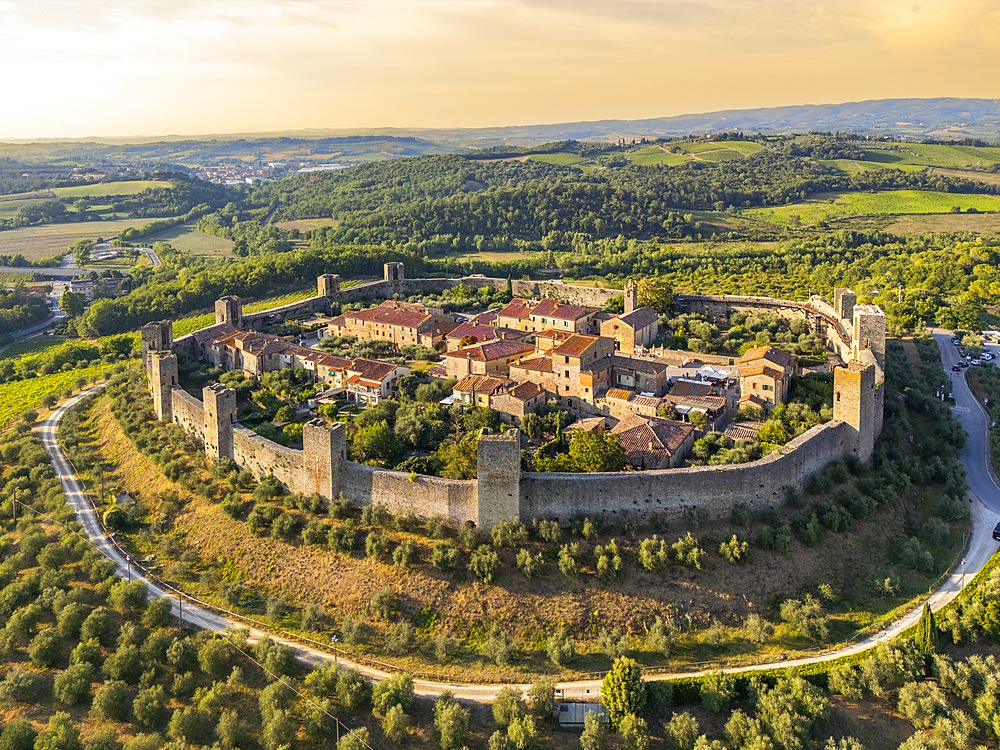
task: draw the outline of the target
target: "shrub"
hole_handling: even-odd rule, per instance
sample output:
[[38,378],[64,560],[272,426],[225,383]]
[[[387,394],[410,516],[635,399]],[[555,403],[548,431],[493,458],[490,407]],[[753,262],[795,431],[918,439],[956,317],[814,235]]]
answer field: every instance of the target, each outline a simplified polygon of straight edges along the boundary
[[376,716],[384,717],[392,706],[399,705],[404,709],[408,709],[412,705],[414,698],[413,680],[411,676],[404,673],[399,673],[378,683],[373,687],[372,694],[373,711]]
[[650,651],[661,654],[665,657],[668,657],[672,648],[676,632],[676,627],[672,618],[668,616],[666,619],[658,616],[648,630],[646,638],[646,648]]
[[944,693],[934,682],[909,682],[899,690],[898,707],[899,712],[912,722],[915,728],[919,730],[931,728],[938,716],[947,714],[949,705]]
[[809,638],[820,640],[826,639],[829,632],[827,615],[823,614],[821,604],[811,594],[807,594],[803,600],[789,599],[784,601],[780,607],[781,618],[794,633]]
[[759,614],[755,613],[751,613],[746,619],[744,623],[744,630],[747,640],[756,644],[763,644],[770,638],[773,633],[774,628],[766,619]]
[[459,559],[459,550],[451,540],[443,540],[436,543],[432,549],[431,560],[431,564],[440,571],[448,571],[453,569],[458,565]]
[[571,662],[576,656],[576,651],[573,639],[568,636],[565,628],[560,628],[559,630],[551,634],[547,640],[546,645],[546,653],[550,661],[557,666],[561,667]]
[[511,548],[525,545],[528,540],[528,531],[520,521],[514,521],[512,522],[502,522],[495,527],[491,533],[494,546],[500,548],[504,547]]
[[378,530],[373,530],[366,536],[365,545],[365,550],[366,556],[372,559],[380,561],[388,554],[388,538],[384,531]]
[[668,554],[666,542],[654,535],[653,537],[643,539],[639,546],[638,555],[638,559],[641,566],[648,571],[661,570],[666,566],[668,558]]
[[614,663],[602,682],[601,698],[613,726],[618,727],[623,719],[628,715],[638,715],[645,705],[646,695],[639,668],[635,661],[627,657],[619,657]]
[[370,613],[386,621],[394,620],[398,611],[398,604],[396,595],[390,589],[384,588],[379,591],[372,597],[368,608]]
[[761,532],[760,541],[760,545],[765,549],[787,554],[791,550],[792,538],[791,528],[787,524],[778,526],[768,526]]
[[510,687],[503,687],[498,693],[492,704],[492,712],[495,724],[501,728],[506,728],[515,720],[524,715],[525,708],[520,692]]
[[677,562],[700,570],[702,567],[702,560],[705,554],[704,550],[700,548],[698,540],[692,536],[690,532],[687,532],[684,537],[679,538],[671,547]]
[[725,709],[735,696],[735,682],[731,677],[721,672],[711,672],[703,678],[700,689],[700,695],[702,703],[708,710],[718,713]]
[[128,686],[123,681],[109,680],[99,686],[95,692],[91,710],[91,716],[99,720],[107,720],[123,722],[127,720],[130,706],[128,699]]
[[719,551],[722,556],[728,561],[732,563],[746,562],[748,558],[749,548],[749,543],[741,539],[735,534],[728,540],[724,541],[720,544]]
[[521,549],[516,556],[516,563],[519,571],[529,580],[539,574],[543,566],[543,557],[541,553],[533,555],[526,549]]
[[577,562],[577,558],[579,554],[579,545],[575,543],[570,543],[561,545],[558,560],[558,566],[561,573],[567,576],[571,577],[576,575],[578,570]]
[[634,714],[628,714],[619,722],[618,729],[623,741],[623,748],[626,750],[646,750],[649,746],[650,737],[647,725],[644,719]]
[[499,558],[496,552],[487,545],[482,545],[471,554],[469,566],[469,570],[477,577],[486,583],[492,582],[499,564]]
[[441,750],[457,750],[467,744],[469,737],[469,711],[463,708],[449,693],[445,693],[436,702],[434,708],[434,727]]
[[406,568],[411,566],[416,561],[416,548],[412,541],[406,539],[401,542],[393,551],[392,557],[394,565]]
[[511,654],[511,647],[506,635],[498,626],[494,625],[491,629],[486,640],[483,645],[482,650],[483,654],[497,664],[502,666],[509,663]]
[[353,520],[347,519],[330,527],[327,536],[327,543],[330,550],[335,552],[348,553],[354,549],[358,532],[357,527]]
[[54,694],[57,700],[67,706],[72,706],[82,702],[90,695],[90,687],[94,669],[90,664],[83,663],[71,666],[57,675],[54,681]]
[[619,548],[615,540],[611,539],[607,545],[603,546],[599,545],[595,546],[594,551],[596,562],[596,568],[598,576],[602,578],[611,579],[619,578],[623,571],[623,564]]

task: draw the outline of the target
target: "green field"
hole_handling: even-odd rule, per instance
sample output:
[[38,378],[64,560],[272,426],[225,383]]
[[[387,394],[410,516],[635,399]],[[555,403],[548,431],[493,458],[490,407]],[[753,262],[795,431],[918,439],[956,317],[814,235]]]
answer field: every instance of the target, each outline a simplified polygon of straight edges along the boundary
[[846,174],[855,174],[864,171],[878,170],[890,168],[905,171],[918,172],[925,168],[923,166],[901,163],[891,163],[873,161],[844,159],[837,159],[833,160],[821,160],[820,163],[824,165],[838,170]]
[[94,197],[128,195],[134,195],[148,189],[157,188],[171,188],[171,182],[160,180],[133,180],[113,182],[85,184],[69,187],[54,188],[53,191],[59,199],[86,197]]
[[678,166],[686,163],[690,160],[682,154],[673,153],[659,146],[650,146],[633,151],[627,152],[627,156],[632,164],[643,166],[663,165],[672,166]]
[[200,231],[192,224],[184,224],[146,237],[141,240],[145,243],[166,242],[178,250],[192,255],[217,258],[221,257],[234,258],[232,252],[233,242],[227,239],[208,234]]
[[960,206],[963,212],[971,208],[981,212],[1000,211],[1000,197],[996,196],[912,190],[897,190],[872,193],[846,193],[833,196],[818,196],[803,202],[778,207],[750,209],[742,212],[743,216],[757,220],[782,225],[789,225],[797,223],[814,224],[821,221],[843,217],[876,215],[950,213],[953,206]]
[[43,202],[44,199],[39,199],[35,199],[13,200],[0,202],[0,219],[13,219],[17,214],[20,209]]
[[895,142],[875,145],[864,150],[869,160],[883,163],[962,168],[970,168],[1000,164],[1000,147],[979,147],[955,145],[923,144]]
[[113,238],[122,230],[128,227],[141,227],[151,220],[144,218],[120,220],[54,224],[0,231],[0,255],[12,255],[20,253],[28,260],[37,260],[65,253],[68,247],[78,240],[86,238],[94,240]]
[[554,153],[550,154],[535,154],[530,156],[528,160],[563,166],[575,166],[583,163],[588,160],[579,155],[571,153]]
[[50,336],[42,335],[18,341],[4,347],[0,352],[0,359],[12,359],[17,358],[23,355],[32,354],[46,350],[71,339],[61,336]]
[[58,395],[68,388],[72,388],[78,378],[89,378],[102,375],[112,367],[106,363],[89,367],[45,375],[21,381],[16,381],[0,384],[0,426],[4,425],[27,411],[38,407],[45,396],[51,393]]

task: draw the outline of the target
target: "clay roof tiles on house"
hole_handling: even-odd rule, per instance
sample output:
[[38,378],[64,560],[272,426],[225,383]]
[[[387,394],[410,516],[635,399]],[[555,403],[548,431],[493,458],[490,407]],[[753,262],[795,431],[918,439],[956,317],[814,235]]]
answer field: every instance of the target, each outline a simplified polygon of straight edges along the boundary
[[541,301],[531,309],[530,314],[533,317],[539,316],[550,317],[561,320],[575,320],[597,312],[597,308],[592,308],[576,305],[567,304],[551,299],[546,299]]
[[553,362],[551,358],[548,354],[520,359],[515,366],[521,369],[530,370],[538,372],[553,372]]
[[681,448],[695,429],[692,424],[654,417],[641,417],[629,414],[612,429],[611,433],[617,435],[625,452],[627,462],[634,466],[646,465],[651,466],[659,465],[663,458],[675,455]]
[[524,381],[512,386],[505,387],[503,390],[504,394],[520,401],[529,401],[545,391],[540,385],[530,381]]
[[611,388],[606,392],[605,397],[607,399],[613,399],[625,401],[630,401],[634,395],[633,392],[626,389],[616,388]]
[[668,366],[664,363],[656,360],[630,357],[618,354],[612,356],[612,364],[616,367],[623,368],[654,375],[664,372]]
[[499,390],[504,385],[504,381],[500,379],[488,376],[480,375],[472,375],[464,378],[455,385],[453,391],[461,393],[481,393],[492,394]]
[[705,382],[698,382],[682,379],[678,379],[674,384],[670,392],[672,396],[685,397],[703,397],[711,395],[713,391],[712,384]]
[[477,323],[470,321],[459,325],[446,335],[449,340],[460,340],[468,336],[474,338],[477,343],[509,339],[519,339],[525,337],[528,333],[507,328]]
[[429,310],[421,305],[415,304],[398,302],[393,300],[386,300],[377,306],[354,312],[347,312],[336,320],[353,320],[415,329],[432,320],[434,316]]
[[552,354],[562,356],[578,357],[582,355],[599,341],[599,337],[582,334],[574,334],[557,346],[553,348]]
[[497,312],[497,317],[505,317],[526,320],[530,318],[531,303],[527,300],[518,298],[514,298],[504,307]]
[[658,314],[652,308],[646,307],[641,307],[634,310],[630,313],[619,316],[618,320],[637,330],[647,327],[658,321]]
[[774,363],[783,369],[795,366],[796,358],[792,355],[779,349],[769,346],[764,346],[760,347],[755,347],[746,351],[740,358],[740,363],[751,363],[762,359]]
[[361,380],[377,383],[381,383],[396,370],[397,365],[379,361],[360,358],[352,361],[348,370],[353,375],[357,375]]
[[444,354],[448,358],[470,359],[477,361],[492,361],[533,353],[536,349],[531,345],[512,340],[502,340],[474,345]]
[[725,430],[724,435],[733,440],[752,440],[757,439],[759,431],[762,426],[761,422],[739,422],[731,425]]

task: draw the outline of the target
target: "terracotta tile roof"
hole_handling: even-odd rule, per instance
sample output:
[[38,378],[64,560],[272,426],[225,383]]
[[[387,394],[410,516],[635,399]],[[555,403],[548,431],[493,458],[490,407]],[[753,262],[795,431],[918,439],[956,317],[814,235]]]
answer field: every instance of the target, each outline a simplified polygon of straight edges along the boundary
[[477,361],[492,361],[529,354],[535,351],[534,346],[513,340],[501,340],[467,347],[446,353],[446,358],[470,359]]
[[386,300],[377,306],[358,311],[344,313],[335,320],[335,324],[344,325],[341,321],[356,321],[417,329],[422,325],[433,320],[435,315],[422,305]]
[[670,392],[671,396],[684,397],[702,397],[711,395],[713,391],[713,386],[709,383],[698,382],[682,379],[678,379],[674,384]]
[[496,325],[498,310],[490,310],[479,314],[472,318],[470,322],[477,325]]
[[563,342],[576,334],[574,332],[567,330],[559,330],[549,328],[535,334],[536,340],[539,338],[550,339],[554,341]]
[[592,417],[577,420],[565,428],[564,432],[603,432],[606,425],[606,421],[605,417]]
[[789,367],[794,368],[796,362],[796,358],[788,353],[770,346],[764,346],[762,347],[757,347],[747,350],[741,357],[739,361],[741,364],[754,362],[757,360],[766,360],[775,364],[784,369]]
[[740,405],[750,404],[759,408],[766,408],[768,402],[761,397],[755,394],[743,394],[740,399]]
[[525,320],[529,319],[531,306],[530,301],[518,298],[514,298],[510,303],[497,312],[497,317],[503,317],[520,319]]
[[646,307],[641,307],[634,310],[630,313],[619,316],[618,320],[637,330],[647,327],[658,321],[658,314],[652,308]]
[[362,380],[377,383],[381,383],[396,370],[397,365],[379,361],[360,358],[352,361],[348,371],[349,375],[356,376]]
[[476,343],[509,339],[520,339],[526,336],[527,332],[513,330],[508,328],[470,322],[461,324],[448,333],[446,338],[450,340],[460,340],[468,336],[475,338]]
[[583,355],[586,351],[599,342],[599,337],[582,334],[573,334],[570,338],[555,347],[552,351],[553,355],[576,357]]
[[544,389],[536,383],[530,381],[526,381],[504,389],[504,394],[520,401],[529,401],[544,392]]
[[655,375],[666,371],[668,365],[656,360],[636,358],[616,354],[612,356],[612,364],[616,367]]
[[641,407],[656,409],[662,402],[662,398],[639,395],[635,395],[630,401],[631,404]]
[[752,364],[750,365],[741,365],[739,369],[740,377],[747,377],[759,375],[766,375],[774,379],[779,380],[785,376],[784,370],[775,369],[764,364]]
[[631,400],[633,396],[633,392],[626,389],[612,388],[605,393],[605,398],[610,399],[614,399],[623,401],[627,401]]
[[504,381],[493,377],[481,375],[472,375],[464,378],[455,385],[453,391],[463,393],[481,393],[492,394],[499,390],[504,385]]
[[521,359],[515,366],[521,369],[530,370],[538,372],[553,372],[553,362],[550,356],[546,354],[534,357]]
[[628,463],[634,466],[659,466],[663,459],[671,457],[678,452],[695,429],[691,424],[654,417],[641,417],[634,415],[629,415],[612,428],[611,433],[617,435],[625,452]]
[[762,423],[758,422],[739,422],[731,425],[725,430],[724,435],[733,440],[752,440],[757,439]]
[[531,317],[535,317],[539,316],[550,317],[561,320],[575,320],[597,312],[597,308],[591,308],[577,305],[565,304],[556,300],[546,299],[541,301],[531,309],[530,313]]
[[714,411],[724,409],[727,403],[725,397],[716,396],[696,397],[676,396],[671,394],[660,400],[672,403],[678,406],[682,406],[697,409],[704,409],[710,411]]

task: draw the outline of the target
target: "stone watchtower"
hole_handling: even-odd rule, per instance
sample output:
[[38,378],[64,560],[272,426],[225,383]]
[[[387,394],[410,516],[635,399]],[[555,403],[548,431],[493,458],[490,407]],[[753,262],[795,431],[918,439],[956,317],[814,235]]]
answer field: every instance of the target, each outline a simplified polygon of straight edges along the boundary
[[150,352],[159,351],[168,351],[172,349],[173,342],[171,321],[159,321],[146,324],[141,329],[141,354],[144,366],[148,373],[151,363]]
[[858,305],[853,308],[853,330],[852,353],[854,359],[862,359],[864,351],[870,351],[874,357],[880,368],[884,370],[886,349],[886,320],[885,313],[876,305]]
[[241,327],[242,323],[242,302],[237,296],[226,296],[219,299],[215,302],[215,324],[228,323],[237,328]]
[[324,274],[317,278],[317,294],[321,297],[326,297],[330,305],[337,303],[340,298],[340,287],[341,279],[340,275]]
[[854,310],[857,300],[857,296],[852,290],[845,288],[836,288],[834,291],[834,307],[837,317],[844,320],[853,321],[854,315]]
[[868,462],[872,458],[877,431],[882,419],[876,420],[876,409],[879,401],[876,384],[876,367],[872,364],[853,360],[847,367],[836,367],[834,374],[834,420],[843,422],[849,426],[854,445],[850,447],[852,452],[861,461]]
[[236,421],[237,407],[235,390],[218,383],[203,388],[205,438],[204,442],[207,457],[213,462],[223,458],[233,458],[233,426]]
[[517,429],[511,429],[501,434],[495,434],[485,428],[479,436],[477,473],[478,483],[478,501],[477,524],[480,529],[488,532],[501,522],[518,520],[520,516],[520,502],[521,454],[520,434]]
[[150,361],[147,371],[155,416],[160,422],[173,422],[172,391],[178,384],[178,365],[176,355],[168,351],[153,351],[149,353]]
[[626,279],[624,287],[624,314],[628,314],[632,312],[638,307],[637,298],[637,284],[635,280],[631,279]]
[[329,428],[323,419],[315,419],[303,425],[303,448],[304,460],[302,493],[307,494],[316,493],[329,501],[340,495],[342,483],[343,464],[346,460],[346,431],[344,423],[336,423]]
[[392,295],[400,294],[402,288],[402,284],[405,279],[404,266],[402,262],[390,262],[384,264],[384,281],[389,283]]

